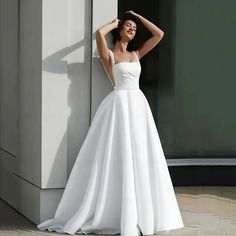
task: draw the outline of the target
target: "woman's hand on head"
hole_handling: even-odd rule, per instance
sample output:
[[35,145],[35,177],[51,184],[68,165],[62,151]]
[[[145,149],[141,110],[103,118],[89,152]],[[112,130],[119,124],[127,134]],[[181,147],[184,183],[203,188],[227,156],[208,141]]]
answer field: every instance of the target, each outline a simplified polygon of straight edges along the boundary
[[129,13],[135,16],[137,16],[137,13],[133,12],[135,11],[130,10],[125,12],[128,13]]
[[119,19],[115,19],[111,22],[114,23],[115,27],[117,28],[119,24],[120,20]]

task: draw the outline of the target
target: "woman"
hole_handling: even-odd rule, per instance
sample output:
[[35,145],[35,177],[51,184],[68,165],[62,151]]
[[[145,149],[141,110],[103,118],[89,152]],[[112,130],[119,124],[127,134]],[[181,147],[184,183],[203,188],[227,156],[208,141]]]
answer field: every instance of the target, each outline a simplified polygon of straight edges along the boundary
[[[97,48],[103,65],[114,88],[102,101],[96,112],[83,144],[77,157],[54,217],[38,225],[39,229],[52,231],[54,230],[60,233],[76,234],[117,234],[130,236],[147,235],[152,235],[160,231],[167,231],[184,227],[176,199],[173,187],[159,137],[149,105],[143,93],[139,88],[139,78],[141,71],[139,59],[156,46],[165,33],[148,20],[130,10],[124,16],[122,21],[114,20],[98,29],[96,33]],[[145,26],[153,35],[141,45],[137,42],[141,25]],[[112,31],[115,45],[111,51],[108,47],[104,36]]]
[[[135,55],[132,55],[129,51],[134,49],[137,56],[139,60],[140,59],[153,48],[155,47],[162,38],[164,34],[164,32],[152,23],[140,15],[137,14],[132,11],[128,11],[123,17],[122,21],[119,25],[119,20],[117,19],[106,25],[97,30],[96,34],[97,46],[100,57],[107,73],[114,86],[114,79],[112,73],[112,64],[110,58],[110,51],[108,47],[105,39],[105,35],[111,31],[113,31],[114,38],[113,42],[115,43],[113,50],[114,57],[118,60],[115,62],[124,61],[130,61],[135,60]],[[152,34],[152,37],[147,40],[142,46],[138,48],[137,41],[140,36],[138,24],[140,27],[143,23]],[[113,30],[117,28],[117,30]]]

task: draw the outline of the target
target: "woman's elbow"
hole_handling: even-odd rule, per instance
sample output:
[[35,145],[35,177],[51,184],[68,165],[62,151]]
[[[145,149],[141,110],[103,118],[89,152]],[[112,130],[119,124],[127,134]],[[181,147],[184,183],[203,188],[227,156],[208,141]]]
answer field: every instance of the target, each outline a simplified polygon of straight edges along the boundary
[[96,37],[97,37],[101,35],[100,29],[96,30]]

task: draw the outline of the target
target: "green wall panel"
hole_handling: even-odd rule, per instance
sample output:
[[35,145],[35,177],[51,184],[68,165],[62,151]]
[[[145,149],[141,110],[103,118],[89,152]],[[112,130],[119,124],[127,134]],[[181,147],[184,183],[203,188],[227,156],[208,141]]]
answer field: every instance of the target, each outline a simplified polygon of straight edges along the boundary
[[176,1],[175,27],[174,58],[175,63],[174,70],[174,95],[175,107],[174,144],[174,153],[181,154],[187,154],[208,155],[215,158],[218,155],[235,155],[236,147],[236,110],[234,109],[236,97],[235,90],[236,86],[235,65],[236,48],[235,44],[236,40],[235,26],[236,20],[235,10],[236,6],[236,2],[232,0],[222,1],[223,0],[212,1],[196,0],[192,1],[182,0]]
[[180,157],[214,158],[221,157],[236,157],[236,111],[235,107],[236,95],[236,33],[235,29],[236,21],[236,0],[224,0],[179,0],[173,1],[169,0],[149,1],[144,2],[140,0],[134,1],[119,0],[119,16],[125,11],[131,9],[143,15],[158,25],[165,33],[164,37],[154,50],[141,59],[142,71],[140,85],[148,100],[154,116],[163,148],[167,158]]

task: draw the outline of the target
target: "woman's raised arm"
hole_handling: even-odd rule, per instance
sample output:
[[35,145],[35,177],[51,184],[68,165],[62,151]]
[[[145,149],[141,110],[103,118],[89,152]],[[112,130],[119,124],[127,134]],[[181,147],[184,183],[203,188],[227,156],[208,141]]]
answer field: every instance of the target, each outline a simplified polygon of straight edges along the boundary
[[145,55],[147,53],[153,48],[157,45],[164,35],[164,32],[154,24],[142,16],[132,11],[126,11],[134,15],[139,18],[145,27],[152,33],[152,37],[145,41],[143,45],[136,51],[139,58],[139,59]]
[[107,24],[106,24],[99,28],[96,32],[96,40],[98,52],[101,59],[104,64],[109,64],[109,51],[105,37],[105,35],[115,28],[117,28],[119,20],[117,19],[116,19],[111,22]]

